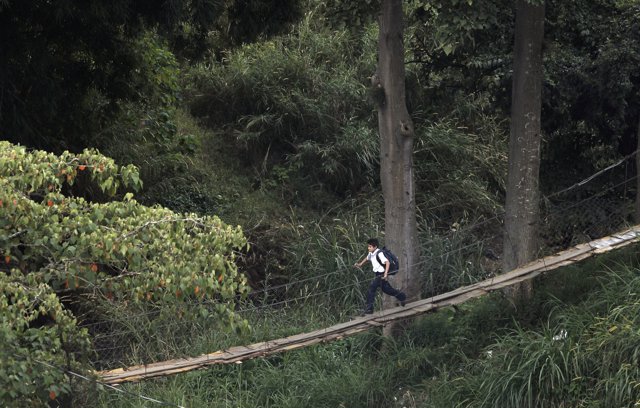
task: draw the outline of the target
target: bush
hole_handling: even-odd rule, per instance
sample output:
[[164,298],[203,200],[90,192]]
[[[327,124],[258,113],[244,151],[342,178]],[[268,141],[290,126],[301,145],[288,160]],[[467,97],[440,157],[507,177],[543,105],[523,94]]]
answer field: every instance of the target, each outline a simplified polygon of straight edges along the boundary
[[87,331],[77,327],[75,318],[64,307],[49,285],[37,282],[37,277],[32,275],[26,277],[17,271],[10,274],[0,273],[0,350],[0,402],[5,406],[39,407],[49,400],[55,400],[71,392],[70,383],[65,375],[66,370],[83,371],[86,367],[90,343]]
[[[188,299],[202,301],[202,313],[219,319],[226,325],[241,328],[247,326],[231,309],[237,295],[246,292],[245,280],[237,271],[234,251],[246,244],[241,229],[227,226],[216,217],[200,217],[194,214],[178,214],[160,207],[146,207],[138,204],[128,192],[119,200],[110,201],[124,188],[140,188],[141,182],[134,166],[118,166],[110,159],[91,149],[77,155],[66,152],[58,156],[41,151],[33,151],[0,141],[0,248],[4,260],[0,267],[3,300],[9,309],[3,308],[3,349],[25,354],[27,359],[65,362],[65,352],[79,353],[69,358],[72,363],[86,357],[86,333],[77,329],[69,310],[88,310],[94,313],[97,302],[117,304],[154,304],[179,303]],[[42,367],[38,370],[28,370],[27,364],[5,365],[3,360],[4,397],[48,389],[58,396],[68,391],[59,380],[61,375],[58,369]],[[103,202],[89,201],[75,193],[99,197]]]

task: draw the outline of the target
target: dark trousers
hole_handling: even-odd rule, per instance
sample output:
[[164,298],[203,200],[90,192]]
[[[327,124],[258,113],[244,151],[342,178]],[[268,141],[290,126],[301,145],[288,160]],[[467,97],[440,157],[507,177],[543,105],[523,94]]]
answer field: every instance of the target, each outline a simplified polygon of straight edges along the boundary
[[383,274],[377,275],[373,280],[369,287],[367,295],[367,302],[365,312],[369,313],[373,312],[373,308],[376,294],[378,288],[380,287],[383,292],[388,295],[396,297],[401,302],[405,300],[406,296],[403,292],[392,287],[388,281],[382,279]]

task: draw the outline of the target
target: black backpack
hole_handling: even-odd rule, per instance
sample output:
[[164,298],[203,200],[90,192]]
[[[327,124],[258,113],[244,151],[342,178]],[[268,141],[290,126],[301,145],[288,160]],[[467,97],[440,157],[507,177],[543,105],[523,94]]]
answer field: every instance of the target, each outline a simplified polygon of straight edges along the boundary
[[[398,272],[399,268],[399,261],[396,255],[391,252],[390,250],[383,246],[380,250],[385,256],[390,263],[388,275],[394,275]],[[377,255],[376,253],[376,258],[379,264],[384,265],[381,261],[379,257],[379,251]]]

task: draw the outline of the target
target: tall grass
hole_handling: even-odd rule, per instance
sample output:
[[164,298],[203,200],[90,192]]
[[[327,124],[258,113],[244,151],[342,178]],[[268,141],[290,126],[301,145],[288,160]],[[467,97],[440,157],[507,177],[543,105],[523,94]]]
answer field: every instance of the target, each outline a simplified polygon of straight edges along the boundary
[[291,285],[288,289],[288,297],[298,299],[303,297],[305,306],[321,307],[325,313],[332,313],[338,316],[347,316],[360,312],[364,302],[364,294],[372,274],[367,268],[355,269],[352,264],[366,256],[366,239],[373,237],[383,237],[383,219],[380,215],[380,207],[375,205],[364,205],[351,201],[328,213],[312,224],[301,221],[296,213],[292,212],[288,228],[292,231],[292,238],[285,248],[293,260],[291,267]]
[[521,326],[502,336],[485,350],[481,358],[466,357],[466,361],[454,375],[450,372],[442,373],[431,402],[424,406],[482,407],[636,407],[640,400],[640,330],[640,279],[637,268],[620,265],[604,275],[601,291],[594,292],[583,301],[573,305],[557,301],[551,319],[538,329],[527,329]]
[[508,128],[499,115],[493,112],[489,95],[466,95],[446,117],[424,118],[416,118],[416,145],[414,154],[416,181],[416,195],[419,207],[442,227],[442,223],[467,222],[481,217],[490,218],[502,212],[502,203],[505,190],[505,179],[507,163],[507,142]]
[[[101,391],[96,406],[146,407],[152,405],[134,396],[140,394],[171,403],[191,407],[280,407],[285,408],[310,407],[334,407],[371,408],[389,405],[398,389],[406,380],[404,373],[415,372],[417,360],[405,351],[401,359],[401,351],[390,347],[385,353],[378,351],[382,340],[375,334],[366,334],[325,345],[319,345],[275,356],[228,366],[213,366],[204,370],[158,380],[151,380],[138,384],[123,385],[124,390],[135,395]],[[398,364],[404,365],[399,370]]]
[[489,259],[488,254],[493,254],[492,246],[495,244],[492,236],[477,232],[471,228],[458,231],[451,231],[446,234],[435,234],[433,229],[422,226],[420,233],[420,242],[422,253],[422,260],[418,266],[421,273],[423,288],[423,297],[429,297],[480,281],[495,275],[500,269],[500,264],[495,256]]

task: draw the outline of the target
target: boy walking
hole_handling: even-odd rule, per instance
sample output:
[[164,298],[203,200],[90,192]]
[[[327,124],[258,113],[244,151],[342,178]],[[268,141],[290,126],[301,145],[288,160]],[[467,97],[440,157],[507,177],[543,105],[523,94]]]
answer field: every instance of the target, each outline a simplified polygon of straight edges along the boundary
[[384,252],[380,250],[377,238],[372,238],[367,241],[368,255],[360,261],[355,263],[353,267],[360,268],[368,261],[371,262],[373,271],[375,276],[369,288],[367,295],[367,301],[365,309],[362,316],[373,313],[374,302],[377,290],[380,287],[385,294],[396,297],[403,307],[405,304],[406,296],[403,292],[392,287],[388,280],[388,276],[390,264],[389,260],[385,257]]

